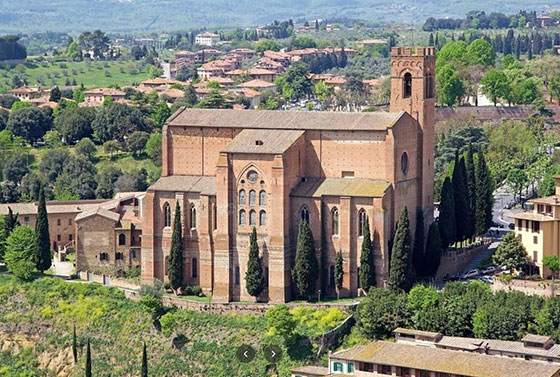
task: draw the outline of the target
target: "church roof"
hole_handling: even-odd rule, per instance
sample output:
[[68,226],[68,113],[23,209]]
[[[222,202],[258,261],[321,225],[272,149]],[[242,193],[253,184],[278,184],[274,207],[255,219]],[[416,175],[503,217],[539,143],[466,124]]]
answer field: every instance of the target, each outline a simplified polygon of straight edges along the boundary
[[110,211],[100,207],[95,209],[85,211],[77,215],[75,220],[77,221],[97,215],[101,216],[114,221],[117,222],[120,218],[120,214],[115,212]]
[[170,126],[219,127],[239,128],[299,130],[341,130],[364,131],[380,131],[391,128],[406,112],[395,113],[379,112],[370,113],[358,112],[321,112],[299,111],[254,110],[204,109],[181,108],[166,122]]
[[353,178],[307,178],[304,182],[300,182],[297,186],[292,189],[291,196],[302,197],[342,196],[355,197],[383,197],[387,189],[390,185],[387,181],[381,180]]
[[180,175],[168,176],[160,177],[160,179],[147,189],[150,191],[170,191],[193,192],[197,192],[203,195],[211,196],[216,195],[216,178],[211,176],[202,176]]
[[252,129],[244,129],[221,151],[228,153],[247,153],[270,154],[282,154],[295,142],[304,134],[304,130],[274,130]]

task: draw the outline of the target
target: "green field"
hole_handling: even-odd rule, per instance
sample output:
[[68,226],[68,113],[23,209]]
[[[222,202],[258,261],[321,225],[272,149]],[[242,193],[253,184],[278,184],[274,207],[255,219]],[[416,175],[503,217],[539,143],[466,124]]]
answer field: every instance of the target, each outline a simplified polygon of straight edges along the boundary
[[83,85],[88,88],[95,87],[107,87],[113,85],[121,87],[137,84],[147,79],[149,75],[146,68],[141,66],[138,62],[134,61],[59,62],[44,62],[23,63],[14,67],[0,69],[0,92],[11,89],[12,77],[15,74],[25,77],[30,86],[34,86],[51,87],[56,85],[61,86],[72,84]]

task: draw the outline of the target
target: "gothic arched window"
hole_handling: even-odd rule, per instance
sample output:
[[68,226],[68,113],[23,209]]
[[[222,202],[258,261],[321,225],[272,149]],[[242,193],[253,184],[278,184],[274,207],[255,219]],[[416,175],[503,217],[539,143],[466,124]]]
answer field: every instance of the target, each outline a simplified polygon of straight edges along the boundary
[[167,203],[165,203],[163,207],[164,217],[164,226],[166,227],[170,227],[171,225],[171,212],[170,205]]
[[266,225],[266,220],[267,222],[266,216],[266,212],[263,210],[261,210],[259,214],[259,225],[262,226]]
[[246,211],[244,210],[240,210],[239,213],[239,225],[246,225]]
[[241,205],[245,205],[246,203],[246,191],[242,189],[242,190],[239,191],[239,204]]
[[332,209],[331,217],[332,215],[332,235],[339,235],[339,213],[337,208],[336,207]]
[[309,215],[309,211],[307,207],[305,205],[301,210],[301,220],[306,221],[308,224],[310,219]]
[[256,225],[256,211],[252,210],[251,210],[249,214],[249,225],[254,226]]
[[191,206],[190,227],[192,229],[196,229],[196,209],[193,203]]
[[407,72],[404,76],[403,81],[404,86],[403,91],[403,96],[404,98],[408,98],[412,96],[412,77],[411,73]]
[[358,222],[359,222],[358,227],[359,225],[358,231],[359,229],[359,236],[361,237],[364,235],[365,227],[367,220],[367,214],[365,210],[360,208]]
[[261,206],[265,206],[267,202],[266,193],[263,189],[259,194],[259,205]]
[[125,234],[120,233],[118,239],[118,243],[120,246],[125,245],[126,245],[126,238]]
[[249,193],[249,205],[251,206],[255,206],[256,204],[256,191],[254,190],[250,190]]

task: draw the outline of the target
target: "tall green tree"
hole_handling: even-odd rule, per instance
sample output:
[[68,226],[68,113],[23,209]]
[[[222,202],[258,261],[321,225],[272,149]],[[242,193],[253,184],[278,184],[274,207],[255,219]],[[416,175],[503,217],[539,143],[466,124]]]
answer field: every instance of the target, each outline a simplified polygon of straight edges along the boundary
[[413,265],[417,276],[426,276],[424,245],[425,238],[424,231],[424,218],[422,209],[418,208],[416,212],[416,224],[414,244],[413,255]]
[[360,264],[359,274],[360,284],[361,288],[367,293],[371,287],[375,287],[375,264],[373,251],[372,246],[371,234],[369,224],[369,219],[366,217],[364,224],[362,245],[361,249]]
[[463,157],[459,157],[458,151],[456,151],[454,169],[453,168],[452,180],[455,214],[455,228],[456,226],[455,237],[456,241],[461,242],[465,240],[468,232],[468,185],[466,174],[466,170]]
[[177,200],[176,206],[170,252],[168,264],[168,276],[171,287],[175,292],[182,286],[183,282],[183,237],[182,230],[181,211],[179,202]]
[[473,156],[472,144],[469,143],[465,157],[465,165],[467,182],[468,200],[468,218],[467,231],[465,235],[467,239],[471,239],[475,236],[476,230],[476,177],[474,161]]
[[446,176],[442,187],[439,211],[439,219],[438,223],[443,249],[447,249],[451,244],[455,242],[455,232],[456,228],[455,223],[455,206],[453,188],[450,178]]
[[395,292],[409,291],[412,287],[415,278],[412,262],[412,251],[411,236],[409,226],[408,211],[406,206],[403,210],[397,223],[397,227],[393,244],[391,256],[389,280],[388,284],[390,289]]
[[430,226],[428,232],[427,242],[426,243],[425,256],[426,276],[434,276],[436,273],[439,267],[441,259],[442,251],[441,239],[438,224],[434,222]]
[[39,200],[37,214],[37,218],[35,226],[35,261],[37,270],[43,272],[47,270],[51,267],[52,259],[50,245],[49,227],[44,188],[41,186],[39,194]]
[[148,371],[147,352],[146,345],[144,342],[143,345],[142,360],[141,377],[148,377]]
[[91,354],[90,343],[89,338],[87,342],[86,354],[85,373],[85,377],[92,377],[92,373],[91,368],[92,368],[91,361]]
[[510,232],[501,241],[493,255],[493,260],[496,265],[501,266],[505,266],[511,269],[518,269],[527,263],[529,259],[525,248],[520,240],[514,233]]
[[510,89],[508,80],[506,76],[503,71],[496,69],[492,69],[485,74],[481,81],[481,92],[487,96],[494,104],[496,106],[499,100],[502,99],[508,98]]
[[340,290],[342,289],[343,285],[343,277],[344,273],[343,268],[343,257],[341,252],[339,251],[336,255],[335,261],[334,272],[334,278],[335,286],[337,294],[337,299],[340,298]]
[[257,235],[256,228],[253,227],[250,237],[250,245],[247,268],[245,279],[247,292],[252,296],[256,298],[260,295],[264,288],[265,283],[262,266],[262,259],[259,255],[259,249],[257,241]]
[[485,157],[483,152],[479,150],[476,171],[476,223],[476,235],[481,236],[485,234],[491,226],[492,222],[492,209],[493,203],[491,177],[486,162]]
[[161,101],[152,109],[151,116],[154,121],[154,123],[157,127],[161,128],[165,122],[172,114],[170,109],[165,101]]
[[315,253],[314,241],[311,229],[307,221],[302,220],[299,225],[297,246],[296,251],[296,255],[295,266],[292,272],[293,279],[300,296],[306,296],[311,297],[315,289],[316,281],[318,277],[318,265]]
[[10,234],[6,241],[6,249],[4,258],[6,263],[7,269],[18,279],[24,281],[32,280],[35,269],[34,255],[35,241],[35,237],[34,230],[28,226],[17,226]]
[[436,71],[436,76],[438,84],[437,89],[437,96],[440,103],[448,106],[452,106],[457,103],[460,98],[464,95],[464,86],[453,65],[447,64]]

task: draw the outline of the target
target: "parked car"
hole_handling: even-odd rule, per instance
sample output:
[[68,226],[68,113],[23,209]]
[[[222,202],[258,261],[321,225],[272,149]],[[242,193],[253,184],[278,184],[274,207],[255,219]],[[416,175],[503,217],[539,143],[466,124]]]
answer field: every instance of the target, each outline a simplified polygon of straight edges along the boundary
[[484,275],[494,274],[496,270],[496,267],[494,266],[489,266],[483,269],[482,269],[481,273]]
[[477,277],[479,274],[480,276],[480,270],[476,269],[474,269],[466,272],[462,275],[462,279],[469,279]]
[[483,282],[487,284],[493,284],[494,282],[494,277],[492,276],[483,276],[479,279]]

